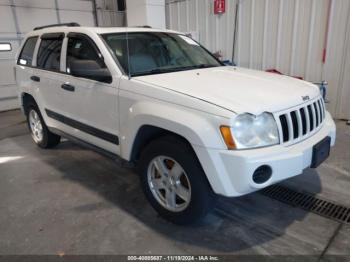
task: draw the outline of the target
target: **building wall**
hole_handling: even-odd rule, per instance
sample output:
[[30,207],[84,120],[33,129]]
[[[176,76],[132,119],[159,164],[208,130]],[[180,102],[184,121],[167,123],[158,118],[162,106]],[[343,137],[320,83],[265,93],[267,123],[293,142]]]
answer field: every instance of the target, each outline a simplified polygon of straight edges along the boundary
[[[226,0],[226,12],[221,15],[214,15],[213,6],[215,0],[166,0],[166,14],[167,28],[184,32],[192,32],[194,37],[210,50],[214,52],[220,51],[224,59],[233,60],[237,65],[260,70],[275,69],[287,75],[300,76],[311,82],[320,82],[324,80],[329,82],[328,98],[330,102],[327,107],[336,118],[350,119],[350,90],[350,1],[346,0]],[[234,28],[237,20],[237,30],[234,55],[233,50]],[[325,47],[327,51],[326,62],[322,62]],[[236,10],[238,15],[236,20]]]
[[154,28],[165,29],[166,26],[165,21],[165,0],[127,0],[126,5],[127,3],[127,23],[129,27],[138,26],[150,26]]

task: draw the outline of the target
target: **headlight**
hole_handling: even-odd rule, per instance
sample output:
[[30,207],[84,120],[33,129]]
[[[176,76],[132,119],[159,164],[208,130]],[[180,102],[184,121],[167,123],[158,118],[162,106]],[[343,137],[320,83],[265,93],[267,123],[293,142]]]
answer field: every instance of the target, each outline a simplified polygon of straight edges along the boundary
[[235,119],[231,130],[236,149],[243,149],[263,147],[274,145],[279,143],[279,135],[277,125],[275,120],[272,114],[268,113],[263,113],[262,115],[256,116],[250,114],[246,114],[238,115]]

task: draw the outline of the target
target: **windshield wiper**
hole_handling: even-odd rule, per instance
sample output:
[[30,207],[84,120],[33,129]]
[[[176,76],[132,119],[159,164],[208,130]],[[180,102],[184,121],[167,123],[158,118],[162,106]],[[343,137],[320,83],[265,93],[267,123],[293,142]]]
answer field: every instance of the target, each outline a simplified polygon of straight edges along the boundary
[[148,71],[141,72],[137,72],[131,75],[134,76],[140,76],[145,75],[158,74],[172,72],[175,70],[173,69],[167,69],[155,68],[157,69],[153,69]]
[[174,70],[179,71],[188,70],[197,69],[208,68],[212,67],[216,67],[216,65],[206,64],[199,64],[197,65],[186,66],[184,67],[174,68]]
[[198,64],[200,65],[196,65],[193,67],[200,69],[202,68],[206,68],[217,67],[216,65],[206,64]]
[[137,72],[131,75],[134,77],[139,76],[156,74],[167,73],[182,71],[190,70],[195,69],[200,69],[205,68],[216,67],[216,65],[204,64],[198,64],[200,65],[195,65],[183,67],[171,68],[165,68],[167,69],[162,68],[158,68],[147,71],[141,72]]

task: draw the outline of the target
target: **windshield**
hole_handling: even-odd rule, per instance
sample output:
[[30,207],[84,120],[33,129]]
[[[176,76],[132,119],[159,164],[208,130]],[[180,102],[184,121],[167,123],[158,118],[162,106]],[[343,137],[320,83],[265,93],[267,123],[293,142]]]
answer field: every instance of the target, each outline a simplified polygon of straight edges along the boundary
[[[202,68],[222,66],[221,64],[215,57],[193,40],[186,36],[177,34],[160,32],[133,32],[131,33],[121,33],[103,34],[102,36],[109,47],[126,73],[131,76],[137,76],[164,73]],[[129,58],[127,54],[129,51]]]

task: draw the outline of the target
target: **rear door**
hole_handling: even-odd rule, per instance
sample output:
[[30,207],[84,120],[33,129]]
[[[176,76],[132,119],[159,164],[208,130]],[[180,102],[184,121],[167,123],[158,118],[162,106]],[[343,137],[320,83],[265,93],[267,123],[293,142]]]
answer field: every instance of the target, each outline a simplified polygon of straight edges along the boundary
[[20,90],[20,92],[26,92],[32,94],[39,88],[38,82],[32,82],[31,78],[33,74],[34,56],[35,51],[36,47],[39,37],[37,35],[32,37],[28,37],[26,40],[18,57],[16,69],[16,83]]
[[63,103],[60,98],[61,85],[64,80],[64,76],[60,70],[62,59],[62,46],[64,38],[64,33],[48,33],[42,35],[40,40],[39,47],[36,58],[34,62],[33,72],[31,78],[33,82],[38,82],[40,91],[36,92],[38,104],[47,124],[52,127],[58,128],[60,129],[62,124],[59,122],[47,117],[47,110],[52,110],[59,113],[62,112]]
[[79,33],[70,33],[65,41],[66,57],[65,65],[66,73],[60,91],[60,99],[64,105],[60,114],[51,113],[51,117],[58,119],[65,123],[64,130],[78,138],[114,153],[119,154],[119,134],[118,95],[118,85],[119,79],[112,77],[111,68],[108,68],[104,60],[102,53],[95,43],[89,36]]

